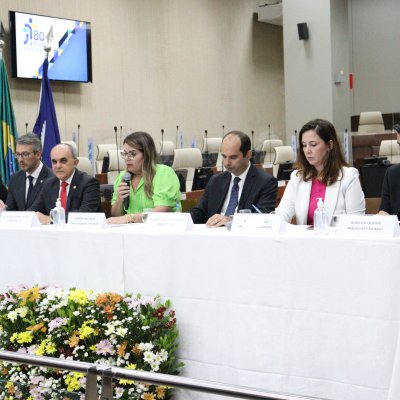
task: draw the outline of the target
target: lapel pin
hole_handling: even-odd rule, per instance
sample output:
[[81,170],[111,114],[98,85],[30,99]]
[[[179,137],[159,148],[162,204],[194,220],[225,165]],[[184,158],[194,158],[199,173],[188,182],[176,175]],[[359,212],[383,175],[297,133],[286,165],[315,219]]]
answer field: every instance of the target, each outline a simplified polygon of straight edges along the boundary
[[73,189],[76,189],[76,186],[73,186]]

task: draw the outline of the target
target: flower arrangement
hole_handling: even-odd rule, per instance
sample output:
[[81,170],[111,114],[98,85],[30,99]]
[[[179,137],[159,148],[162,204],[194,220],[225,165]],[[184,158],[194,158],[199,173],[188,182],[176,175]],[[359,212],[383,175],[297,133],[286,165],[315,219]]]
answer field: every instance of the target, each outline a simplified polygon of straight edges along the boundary
[[[123,296],[113,293],[98,293],[76,289],[65,289],[52,287],[40,288],[36,286],[14,288],[0,295],[0,348],[4,350],[82,361],[144,371],[154,371],[170,374],[177,374],[181,366],[176,359],[174,354],[177,348],[177,331],[175,313],[171,310],[169,301],[162,302],[159,297],[151,298],[129,295]],[[32,366],[0,362],[0,399],[27,399],[32,400],[73,398],[84,399],[85,378],[84,374]],[[168,388],[121,379],[114,381],[113,396],[117,399],[136,399],[151,400],[166,399],[170,396]],[[59,394],[64,392],[75,393],[72,397]]]

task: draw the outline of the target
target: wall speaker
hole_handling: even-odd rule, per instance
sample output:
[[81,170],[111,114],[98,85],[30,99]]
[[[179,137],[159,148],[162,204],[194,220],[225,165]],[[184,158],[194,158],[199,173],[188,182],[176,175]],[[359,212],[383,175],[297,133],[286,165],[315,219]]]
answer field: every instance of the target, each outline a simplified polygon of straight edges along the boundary
[[309,38],[309,33],[307,23],[297,23],[298,31],[299,40],[308,40]]

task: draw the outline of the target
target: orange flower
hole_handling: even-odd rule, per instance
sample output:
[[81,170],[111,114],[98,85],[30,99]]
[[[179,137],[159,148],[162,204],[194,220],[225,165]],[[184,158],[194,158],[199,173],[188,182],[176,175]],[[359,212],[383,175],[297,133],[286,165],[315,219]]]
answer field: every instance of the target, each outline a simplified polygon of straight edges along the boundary
[[137,355],[141,355],[142,354],[142,350],[140,349],[138,344],[135,344],[133,348],[132,347],[132,352]]
[[27,301],[32,302],[41,298],[41,295],[38,287],[33,287],[26,290],[24,290],[18,293],[18,296],[22,298],[23,300],[21,304],[25,306]]
[[68,342],[70,347],[72,348],[75,347],[79,344],[79,334],[78,336],[77,332],[74,332],[72,336],[70,338]]
[[26,330],[31,331],[35,331],[42,330],[43,326],[44,327],[43,323],[41,323],[31,326],[27,327]]
[[123,357],[124,356],[126,352],[127,342],[125,341],[118,347],[118,351],[117,352],[120,357]]
[[165,388],[160,386],[155,388],[157,389],[156,390],[157,398],[161,400],[165,398]]
[[155,400],[155,398],[153,394],[149,393],[145,393],[143,396],[143,400]]

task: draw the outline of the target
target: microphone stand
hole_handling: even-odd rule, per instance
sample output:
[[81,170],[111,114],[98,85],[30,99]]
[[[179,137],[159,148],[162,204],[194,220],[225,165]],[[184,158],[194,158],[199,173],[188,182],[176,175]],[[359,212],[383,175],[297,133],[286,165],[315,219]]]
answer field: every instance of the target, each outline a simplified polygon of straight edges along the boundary
[[209,156],[208,147],[208,143],[207,130],[205,130],[205,139],[204,137],[205,143],[204,142],[205,147],[205,151],[203,155],[204,155],[203,162],[203,167],[211,167],[212,162]]
[[178,148],[179,136],[179,127],[177,124],[176,129],[176,147],[178,150],[179,146]]
[[271,165],[272,161],[272,153],[271,149],[272,151],[271,137],[270,124],[268,124],[268,133],[269,149],[270,158],[269,162]]
[[123,128],[124,127],[120,126],[120,139],[119,148],[122,148],[122,139],[123,133],[122,135]]
[[25,125],[25,134],[29,133],[28,132],[27,130],[28,126],[28,122],[26,122]]
[[118,146],[118,141],[117,126],[114,126],[115,139],[116,145],[117,161],[118,173],[120,173],[120,165],[119,161]]
[[79,156],[79,150],[80,134],[80,124],[78,124],[77,127],[77,152]]
[[163,143],[164,129],[161,129],[161,143],[159,155],[160,155],[160,159],[162,159],[163,153]]
[[252,147],[251,145],[252,149],[251,147],[252,153],[252,163],[255,164],[256,162],[255,157],[254,140],[254,130],[252,130],[251,133],[251,138],[252,138],[251,140],[252,144],[251,142]]

